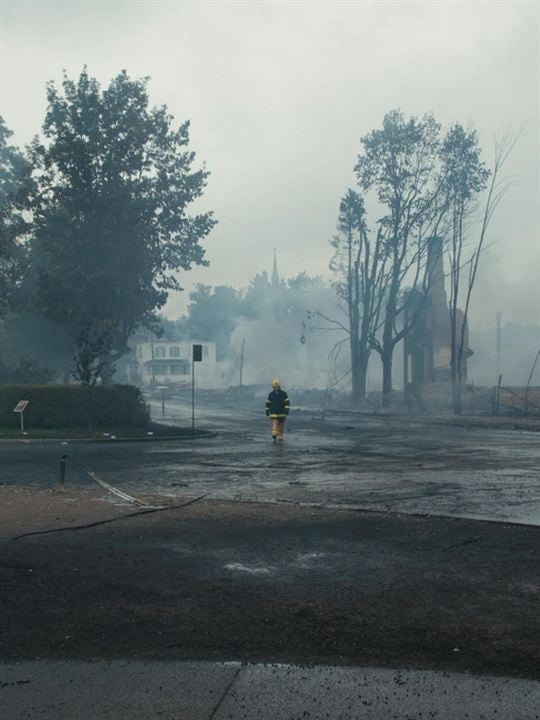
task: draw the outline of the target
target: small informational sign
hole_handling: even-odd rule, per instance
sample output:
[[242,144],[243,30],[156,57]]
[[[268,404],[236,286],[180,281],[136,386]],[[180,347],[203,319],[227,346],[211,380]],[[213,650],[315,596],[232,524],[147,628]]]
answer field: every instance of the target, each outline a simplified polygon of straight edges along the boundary
[[27,400],[20,400],[13,410],[14,413],[21,413],[25,410],[29,403],[29,401]]
[[200,344],[193,344],[193,353],[192,358],[193,362],[201,362],[202,360],[202,345]]
[[19,414],[21,432],[26,435],[24,421],[24,411],[29,404],[29,400],[20,400],[12,411]]

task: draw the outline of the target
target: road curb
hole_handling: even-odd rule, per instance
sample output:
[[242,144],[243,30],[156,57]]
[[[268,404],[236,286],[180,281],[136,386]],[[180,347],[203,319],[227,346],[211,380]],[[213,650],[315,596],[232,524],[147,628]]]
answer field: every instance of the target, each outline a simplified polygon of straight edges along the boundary
[[121,438],[117,437],[113,438],[109,437],[103,438],[6,438],[0,438],[0,443],[9,443],[13,442],[25,444],[38,443],[59,443],[64,444],[74,443],[97,444],[124,443],[177,441],[190,439],[209,438],[217,436],[219,432],[202,430],[197,432],[181,435],[153,437],[133,437]]

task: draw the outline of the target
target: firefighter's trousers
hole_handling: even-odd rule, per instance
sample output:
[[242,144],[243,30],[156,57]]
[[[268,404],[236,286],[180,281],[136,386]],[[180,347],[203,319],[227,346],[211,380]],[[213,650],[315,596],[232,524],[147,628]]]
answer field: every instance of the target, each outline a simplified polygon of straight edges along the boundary
[[281,441],[283,439],[285,423],[286,417],[272,417],[272,436],[277,438]]

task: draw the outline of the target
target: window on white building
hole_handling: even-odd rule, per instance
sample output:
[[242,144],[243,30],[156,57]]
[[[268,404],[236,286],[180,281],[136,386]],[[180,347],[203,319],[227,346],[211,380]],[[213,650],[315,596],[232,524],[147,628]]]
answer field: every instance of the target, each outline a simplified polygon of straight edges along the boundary
[[180,356],[180,348],[177,346],[171,346],[169,349],[169,357],[174,358],[179,358]]
[[154,350],[154,357],[159,358],[164,358],[165,356],[165,347],[163,346],[156,346]]
[[171,375],[187,375],[190,371],[190,367],[188,363],[174,363],[169,366]]

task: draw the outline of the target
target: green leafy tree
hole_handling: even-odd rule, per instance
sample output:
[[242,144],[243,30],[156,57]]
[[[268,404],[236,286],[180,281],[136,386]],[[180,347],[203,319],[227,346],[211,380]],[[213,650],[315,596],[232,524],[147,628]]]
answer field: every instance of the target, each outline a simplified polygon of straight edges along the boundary
[[248,287],[245,292],[244,297],[242,311],[243,316],[250,319],[256,319],[263,313],[269,302],[269,298],[276,299],[272,294],[272,284],[269,279],[267,271],[264,271],[253,276]]
[[24,251],[21,241],[29,230],[28,218],[28,200],[31,187],[31,165],[22,153],[15,147],[9,144],[9,139],[12,134],[0,116],[0,311],[5,310],[13,298],[14,292],[18,286],[22,272]]
[[207,264],[200,242],[216,224],[211,212],[187,215],[188,206],[202,195],[208,173],[203,169],[193,169],[195,155],[189,148],[189,122],[176,127],[165,106],[150,108],[146,80],[131,80],[124,70],[104,89],[84,70],[76,82],[64,77],[60,90],[51,82],[47,89],[48,105],[43,130],[45,142],[34,141],[33,150],[37,188],[33,198],[32,262],[38,278],[37,300],[44,314],[65,328],[75,346],[75,375],[84,383],[91,384],[99,376],[103,382],[111,381],[115,362],[129,351],[129,339],[138,327],[155,327],[155,312],[165,304],[169,290],[181,290],[176,274],[180,270],[189,270],[193,264]]
[[0,326],[0,347],[2,351],[2,359],[6,365],[12,368],[20,367],[22,363],[31,358],[39,360],[39,365],[49,369],[53,375],[68,382],[70,378],[72,363],[71,341],[62,328],[34,312],[22,311],[6,313]]
[[[381,356],[383,371],[383,405],[389,405],[392,388],[392,366],[395,347],[411,329],[417,316],[408,305],[417,296],[416,289],[424,290],[428,279],[426,258],[430,236],[436,235],[445,215],[442,194],[439,154],[440,144],[440,126],[430,114],[420,119],[413,117],[407,119],[397,110],[386,114],[381,129],[374,130],[362,139],[363,151],[359,156],[355,168],[359,186],[364,193],[374,191],[384,212],[379,224],[383,236],[387,261],[387,280],[385,284],[384,309],[380,336],[374,342],[374,347]],[[410,292],[403,292],[406,285]]]
[[302,292],[320,288],[325,284],[321,276],[310,276],[305,271],[301,271],[297,275],[287,279],[286,282],[287,288],[292,291],[297,291]]
[[352,400],[357,403],[365,397],[368,364],[378,324],[382,304],[385,294],[385,267],[387,256],[382,233],[380,227],[374,242],[370,240],[366,217],[366,212],[363,198],[350,188],[340,202],[338,221],[338,233],[330,242],[335,251],[329,266],[337,278],[334,286],[340,299],[344,302],[347,319],[346,326],[332,318],[325,317],[324,320],[335,326],[341,326],[347,334],[350,349]]
[[182,322],[183,332],[185,336],[193,339],[208,340],[216,343],[217,360],[222,360],[229,356],[231,336],[239,320],[241,309],[241,294],[230,286],[217,286],[213,288],[203,284],[197,284],[194,291],[190,292],[190,302],[187,315]]

